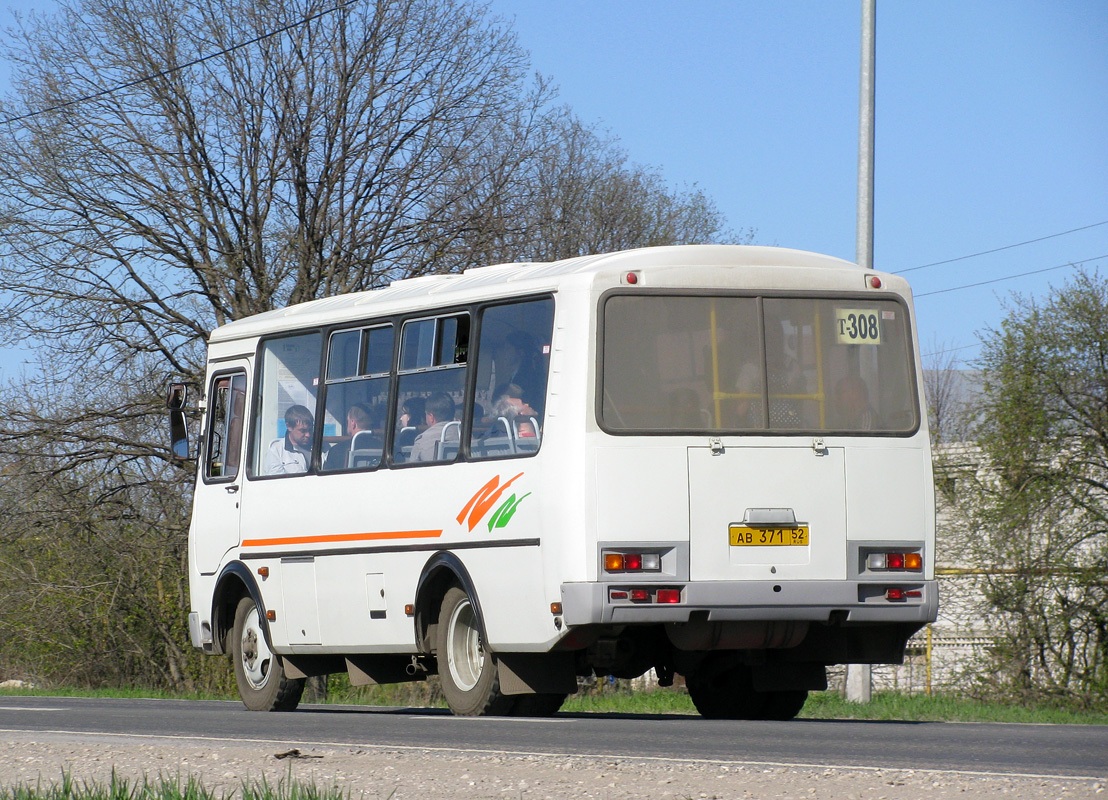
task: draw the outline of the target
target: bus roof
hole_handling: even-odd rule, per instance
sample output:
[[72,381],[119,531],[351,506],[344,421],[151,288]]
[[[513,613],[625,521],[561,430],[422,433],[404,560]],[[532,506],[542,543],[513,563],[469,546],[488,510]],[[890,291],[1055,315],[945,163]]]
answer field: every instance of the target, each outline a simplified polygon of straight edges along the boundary
[[686,245],[642,248],[611,253],[584,256],[552,262],[530,262],[499,264],[468,269],[464,273],[428,275],[395,281],[387,287],[315,300],[255,315],[229,323],[211,332],[210,342],[228,341],[296,328],[337,323],[424,306],[450,304],[452,296],[470,295],[477,287],[486,290],[511,285],[514,293],[549,290],[561,277],[584,274],[596,275],[662,267],[787,267],[860,270],[856,264],[830,256],[787,248],[738,245]]

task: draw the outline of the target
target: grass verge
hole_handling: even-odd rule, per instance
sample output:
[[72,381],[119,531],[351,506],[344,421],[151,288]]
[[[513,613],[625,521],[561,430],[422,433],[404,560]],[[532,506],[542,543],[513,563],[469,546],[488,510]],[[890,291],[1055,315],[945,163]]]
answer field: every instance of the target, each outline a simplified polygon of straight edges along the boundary
[[[836,692],[812,692],[799,717],[813,719],[834,719],[1062,724],[1108,724],[1108,714],[1076,711],[1042,705],[988,703],[939,694],[928,696],[889,692],[875,693],[871,702],[866,704],[849,703]],[[569,697],[561,709],[564,713],[697,715],[688,694],[682,688],[660,689],[638,692],[621,689],[583,692]],[[383,706],[444,708],[445,704],[433,681],[427,682],[351,688],[344,677],[333,682],[328,693],[327,703]],[[238,698],[220,695],[171,694],[138,688],[93,690],[36,688],[0,690],[0,695],[20,695],[233,700]]]
[[243,782],[239,788],[228,792],[208,790],[196,777],[180,778],[163,777],[130,781],[114,774],[108,782],[74,780],[68,773],[63,773],[61,780],[54,783],[39,782],[33,785],[25,784],[0,789],[0,800],[232,800],[342,800],[349,800],[350,795],[334,786],[328,787],[293,779],[281,780],[274,785],[265,780]]

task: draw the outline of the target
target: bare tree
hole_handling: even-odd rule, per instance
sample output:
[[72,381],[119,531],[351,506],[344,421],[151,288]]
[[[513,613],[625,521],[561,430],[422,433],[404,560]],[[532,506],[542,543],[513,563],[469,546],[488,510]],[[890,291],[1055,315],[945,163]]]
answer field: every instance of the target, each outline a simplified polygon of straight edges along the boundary
[[[19,99],[4,104],[2,114],[22,119],[0,126],[0,202],[6,211],[2,273],[11,292],[5,314],[20,323],[8,335],[80,338],[84,350],[90,335],[113,348],[155,352],[174,370],[191,371],[208,330],[231,319],[331,293],[362,289],[434,268],[431,242],[451,240],[481,222],[498,185],[485,174],[510,174],[529,154],[529,127],[538,124],[549,91],[526,80],[526,59],[509,32],[492,23],[470,3],[440,0],[337,3],[317,0],[283,4],[239,1],[142,0],[124,5],[110,0],[65,1],[58,16],[31,23],[8,55],[19,70]],[[470,216],[458,216],[460,196],[469,197]]]
[[954,350],[942,343],[934,341],[927,347],[928,354],[923,357],[923,379],[928,408],[928,418],[932,445],[959,443],[967,440],[975,423],[974,402],[980,387],[976,386],[977,372],[963,368]]
[[[700,191],[672,191],[656,171],[629,164],[621,150],[553,104],[550,84],[533,76],[513,33],[473,0],[133,0],[60,0],[57,14],[31,17],[7,38],[2,54],[14,69],[14,93],[0,102],[0,275],[8,292],[0,300],[0,340],[36,346],[43,361],[0,395],[0,492],[11,512],[0,538],[0,557],[16,580],[0,581],[0,639],[49,674],[74,680],[138,680],[179,689],[199,684],[184,635],[183,561],[190,473],[170,464],[159,396],[165,374],[200,375],[208,331],[225,322],[316,297],[377,287],[399,278],[507,260],[560,257],[589,251],[727,238],[719,212]],[[47,630],[35,616],[43,608],[78,610]],[[71,657],[64,663],[37,661],[41,640]],[[63,575],[65,562],[83,564],[86,579],[77,586]],[[36,560],[28,536],[47,546]]]

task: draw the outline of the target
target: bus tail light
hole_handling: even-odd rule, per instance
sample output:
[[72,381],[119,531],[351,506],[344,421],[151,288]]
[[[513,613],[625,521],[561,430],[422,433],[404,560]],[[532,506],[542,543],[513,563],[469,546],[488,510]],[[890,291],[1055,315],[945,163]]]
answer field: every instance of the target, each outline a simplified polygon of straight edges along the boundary
[[649,603],[652,599],[649,590],[645,589],[631,589],[629,593],[629,599],[633,602],[644,602]]
[[892,602],[905,602],[910,599],[918,600],[922,598],[923,594],[921,590],[915,589],[907,589],[899,587],[890,587],[885,590],[885,599]]
[[624,552],[604,551],[603,556],[604,571],[609,572],[657,572],[661,570],[661,554],[657,552]]
[[658,603],[680,603],[681,593],[679,589],[658,589],[656,597]]
[[867,555],[865,565],[868,570],[921,571],[923,565],[921,552],[872,552]]

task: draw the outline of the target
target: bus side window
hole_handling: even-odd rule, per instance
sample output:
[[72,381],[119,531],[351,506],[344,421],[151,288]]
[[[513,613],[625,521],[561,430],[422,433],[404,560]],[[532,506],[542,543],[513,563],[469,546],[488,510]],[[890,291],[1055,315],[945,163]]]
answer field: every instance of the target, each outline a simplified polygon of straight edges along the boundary
[[453,461],[457,457],[460,425],[464,412],[464,397],[469,345],[470,318],[467,313],[406,321],[402,329],[398,375],[397,404],[392,420],[394,431],[392,450],[393,463],[428,463]]
[[317,423],[316,409],[322,342],[321,333],[314,332],[266,340],[260,348],[259,399],[253,415],[252,452],[252,477],[300,474],[309,471],[312,461],[310,448]]
[[230,480],[237,476],[240,460],[246,393],[246,375],[241,373],[214,377],[209,394],[209,417],[205,456],[205,477],[214,480]]
[[363,329],[339,331],[331,335],[328,356],[325,405],[323,419],[323,472],[374,469],[381,465],[384,446],[386,409],[391,381],[389,374],[391,367],[393,343],[393,329],[391,325]]
[[527,455],[538,451],[541,441],[553,319],[553,299],[547,298],[487,307],[482,312],[477,361],[477,385],[469,454],[475,459]]

